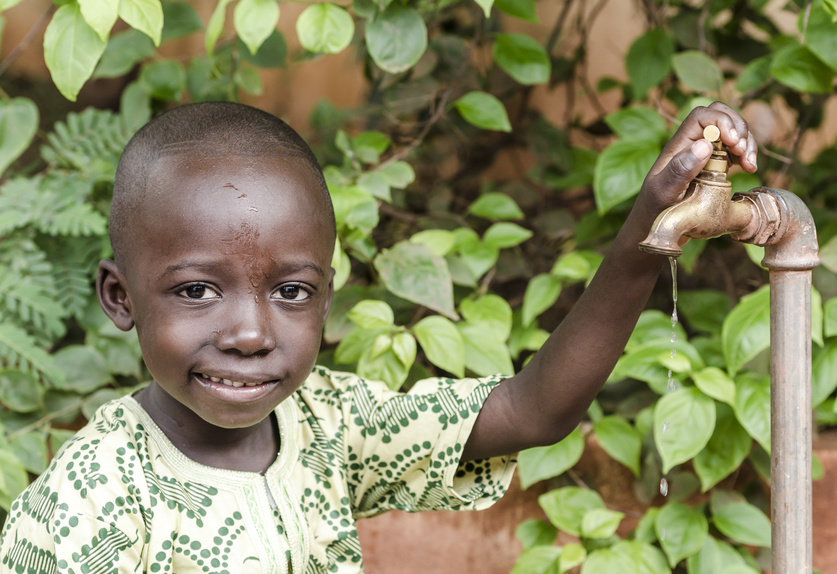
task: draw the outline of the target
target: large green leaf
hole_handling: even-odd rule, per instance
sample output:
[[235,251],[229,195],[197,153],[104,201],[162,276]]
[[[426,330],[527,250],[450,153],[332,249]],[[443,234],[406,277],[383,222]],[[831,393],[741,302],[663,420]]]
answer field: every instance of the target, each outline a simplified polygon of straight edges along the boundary
[[612,546],[612,550],[616,553],[631,559],[636,569],[628,570],[637,574],[672,574],[668,566],[664,554],[652,544],[636,540],[621,540]]
[[530,325],[541,313],[550,308],[557,300],[561,292],[562,284],[558,278],[550,274],[539,274],[531,279],[527,284],[524,295],[522,309],[522,321],[523,325]]
[[832,17],[821,4],[814,3],[810,13],[805,40],[807,48],[832,69],[837,72],[837,27]]
[[674,45],[673,41],[667,32],[659,27],[649,31],[634,41],[629,50],[625,62],[627,71],[635,99],[643,99],[650,88],[657,86],[671,71],[671,58],[674,51]]
[[479,91],[473,91],[466,94],[453,103],[466,122],[483,129],[510,132],[511,128],[507,113],[501,101],[491,94]]
[[705,53],[697,50],[676,53],[672,58],[672,63],[676,74],[681,82],[691,89],[700,92],[720,93],[723,77],[720,67],[717,62]]
[[659,113],[650,108],[638,106],[639,107],[624,108],[605,116],[605,121],[612,130],[623,140],[645,140],[657,142],[661,141],[667,136],[667,129],[665,121]]
[[700,551],[708,532],[708,523],[705,517],[701,512],[682,503],[670,503],[663,507],[658,514],[655,525],[657,536],[672,568],[676,566],[680,561]]
[[606,507],[599,494],[592,490],[575,487],[565,487],[550,491],[540,496],[538,500],[539,504],[551,522],[560,529],[576,536],[580,535],[581,526],[584,516],[589,511],[597,508],[602,509]]
[[153,40],[155,45],[159,45],[161,41],[161,36],[163,25],[163,9],[160,0],[119,0],[119,17],[132,27],[145,33]]
[[524,218],[524,214],[513,198],[501,192],[490,192],[480,195],[468,208],[468,212],[477,216],[493,220],[507,220],[512,219],[519,220]]
[[515,530],[515,536],[520,542],[524,549],[528,549],[537,546],[550,546],[555,542],[557,535],[557,529],[551,524],[543,520],[535,519],[528,519],[518,525]]
[[694,457],[705,447],[712,435],[715,424],[715,402],[694,387],[687,387],[664,395],[657,403],[654,416],[654,439],[662,459],[663,473],[668,473],[671,468]]
[[723,350],[728,372],[733,377],[743,365],[768,347],[770,343],[770,295],[768,286],[764,286],[758,290],[742,298],[738,305],[731,311],[724,322],[722,329],[722,340]]
[[625,515],[624,513],[607,509],[593,509],[586,513],[582,520],[581,529],[581,536],[585,538],[607,538],[614,535]]
[[469,299],[463,300],[460,306],[460,311],[464,319],[470,324],[483,326],[493,337],[500,341],[505,341],[510,335],[512,323],[512,310],[508,302],[497,295],[488,294],[476,299]]
[[106,46],[106,42],[86,22],[77,3],[63,5],[56,11],[45,32],[44,39],[44,58],[56,87],[69,100],[74,101],[85,82],[91,77],[96,65]]
[[[689,574],[720,574],[731,568],[746,568],[744,560],[728,543],[717,540],[710,535],[705,537],[704,543],[700,551],[688,557],[687,562],[687,569]],[[760,574],[753,570],[748,571],[733,571],[729,574]]]
[[354,33],[354,21],[346,10],[334,4],[322,3],[309,5],[298,18],[296,24],[296,30],[303,48],[315,53],[339,53],[349,45]]
[[142,68],[139,78],[140,85],[153,97],[163,100],[179,99],[186,85],[186,73],[181,64],[175,60],[167,59],[152,62]]
[[601,548],[590,553],[581,570],[581,574],[610,574],[618,572],[635,572],[635,564],[630,556],[618,553],[610,548]]
[[814,352],[812,368],[812,405],[816,407],[825,401],[837,387],[837,354],[837,339],[830,339],[823,348],[814,348]]
[[39,118],[38,108],[32,101],[26,98],[13,98],[0,101],[0,175],[2,175],[11,163],[21,155],[28,147],[37,131]]
[[29,478],[27,473],[20,461],[11,450],[4,448],[0,450],[0,477],[0,508],[9,509],[13,500],[29,485]]
[[464,345],[460,333],[450,319],[437,315],[422,318],[412,329],[426,356],[430,362],[459,377],[463,377],[465,364],[464,353]]
[[559,443],[550,446],[530,448],[520,452],[518,460],[521,486],[524,490],[539,481],[559,476],[574,466],[580,458],[584,449],[584,438],[577,428]]
[[468,322],[462,322],[455,324],[461,334],[465,350],[465,366],[479,376],[488,376],[492,374],[499,373],[511,375],[514,371],[509,350],[503,339],[499,339],[497,335],[486,328],[484,323],[473,324]]
[[549,546],[539,545],[527,549],[519,556],[510,574],[559,574],[559,560],[562,553],[562,549],[555,546]]
[[164,16],[164,25],[161,35],[161,41],[164,42],[170,39],[182,37],[203,29],[203,23],[193,7],[186,2],[169,0],[162,4]]
[[46,445],[47,435],[43,430],[35,430],[22,434],[17,435],[10,440],[8,444],[18,459],[27,470],[35,474],[41,474],[46,470],[49,458]]
[[494,0],[494,6],[504,13],[533,23],[538,22],[536,6],[536,0]]
[[639,192],[645,177],[659,155],[661,148],[657,142],[651,141],[618,141],[612,144],[603,151],[597,159],[594,174],[594,192],[598,213],[603,214],[622,202],[633,197]]
[[734,471],[741,465],[751,450],[752,440],[749,434],[739,423],[730,407],[719,404],[717,406],[716,423],[712,436],[706,446],[694,459],[694,467],[701,483],[701,489],[704,493]]
[[719,401],[721,401],[729,405],[734,405],[735,401],[735,383],[725,372],[716,367],[708,367],[700,371],[693,373],[692,377],[697,387],[705,394]]
[[81,393],[89,393],[107,384],[111,377],[105,361],[101,354],[94,347],[79,345],[71,345],[61,349],[53,355],[56,366],[65,373],[65,382],[57,388]]
[[543,46],[526,34],[497,34],[492,49],[495,61],[502,69],[518,82],[525,85],[543,84],[549,81],[551,70],[550,59]]
[[802,45],[793,44],[784,47],[776,54],[771,66],[771,75],[781,83],[795,90],[808,93],[829,93],[833,92],[834,72],[807,47]]
[[769,518],[758,508],[746,502],[735,502],[723,506],[716,511],[713,516],[713,523],[724,535],[741,544],[766,547],[771,547],[771,527]]
[[483,243],[502,249],[516,246],[524,242],[533,236],[533,232],[514,223],[508,222],[497,222],[487,229],[483,237]]
[[232,0],[219,0],[210,18],[206,28],[205,39],[205,49],[208,56],[212,54],[215,46],[224,28],[224,24],[226,16],[226,7]]
[[0,404],[15,412],[30,412],[35,411],[43,407],[44,388],[35,378],[28,373],[15,369],[1,369],[0,374]]
[[388,250],[384,250],[374,259],[374,265],[387,289],[398,296],[427,307],[452,319],[458,318],[454,309],[452,280],[444,259],[433,254],[426,246],[401,241]]
[[154,54],[155,50],[152,40],[146,35],[134,29],[112,35],[109,41],[100,61],[94,73],[94,78],[109,78],[122,76],[131,71],[136,64]]
[[81,13],[85,20],[90,26],[100,37],[103,41],[107,41],[110,32],[118,17],[119,0],[78,0]]
[[276,0],[240,0],[234,10],[234,26],[239,37],[247,47],[252,55],[256,54],[264,41],[272,34],[279,20],[280,13],[279,6]]
[[771,439],[770,434],[770,381],[768,377],[758,377],[747,373],[736,378],[736,399],[734,409],[737,418],[750,435],[768,452],[770,452]]
[[640,476],[640,459],[642,440],[635,428],[624,418],[617,416],[606,416],[595,422],[594,431],[599,444],[605,452],[613,458],[631,469],[635,476]]
[[375,63],[383,70],[392,73],[399,73],[407,70],[415,65],[424,53],[427,47],[427,29],[423,18],[417,11],[394,3],[390,5],[371,22],[366,25],[365,36],[369,53]]
[[362,300],[355,305],[348,313],[348,317],[352,322],[361,327],[367,329],[391,328],[394,324],[394,314],[392,309],[386,302],[377,300]]

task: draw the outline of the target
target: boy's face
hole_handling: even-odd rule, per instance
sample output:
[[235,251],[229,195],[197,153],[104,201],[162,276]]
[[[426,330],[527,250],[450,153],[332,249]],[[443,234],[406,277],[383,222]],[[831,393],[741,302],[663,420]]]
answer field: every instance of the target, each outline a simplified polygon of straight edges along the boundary
[[180,154],[162,158],[152,168],[145,201],[131,226],[131,239],[123,265],[124,305],[137,329],[143,357],[154,380],[174,401],[162,406],[173,415],[184,406],[209,424],[224,428],[242,428],[257,424],[302,384],[314,366],[332,295],[330,267],[334,238],[322,192],[310,166],[296,158],[268,157],[200,157]]

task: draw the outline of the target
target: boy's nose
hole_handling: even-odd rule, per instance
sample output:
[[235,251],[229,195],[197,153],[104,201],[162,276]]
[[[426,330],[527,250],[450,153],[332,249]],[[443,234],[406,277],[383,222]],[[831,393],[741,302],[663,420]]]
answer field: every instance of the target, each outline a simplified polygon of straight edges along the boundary
[[271,327],[270,310],[262,308],[260,304],[251,300],[248,304],[238,305],[231,309],[227,316],[226,326],[220,330],[217,342],[218,348],[225,351],[233,351],[248,356],[268,353],[276,349],[276,340]]

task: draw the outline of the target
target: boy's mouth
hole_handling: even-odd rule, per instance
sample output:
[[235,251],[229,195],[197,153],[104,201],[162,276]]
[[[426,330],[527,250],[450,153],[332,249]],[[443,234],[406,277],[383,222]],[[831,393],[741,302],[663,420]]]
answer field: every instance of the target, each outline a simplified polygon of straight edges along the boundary
[[245,382],[222,378],[213,376],[203,373],[199,373],[199,377],[200,376],[205,379],[216,383],[220,383],[227,386],[234,387],[253,387],[274,381],[249,382]]

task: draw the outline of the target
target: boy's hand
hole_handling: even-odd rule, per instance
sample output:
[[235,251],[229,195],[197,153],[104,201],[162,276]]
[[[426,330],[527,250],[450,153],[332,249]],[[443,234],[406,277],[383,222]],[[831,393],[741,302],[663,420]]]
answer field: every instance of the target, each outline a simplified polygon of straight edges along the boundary
[[715,102],[708,107],[698,107],[691,112],[664,148],[645,180],[635,206],[656,214],[660,211],[681,200],[691,180],[698,175],[712,153],[712,145],[703,138],[703,128],[715,124],[720,130],[721,141],[730,149],[729,159],[751,174],[757,170],[757,145],[744,119],[729,106],[721,102]]

